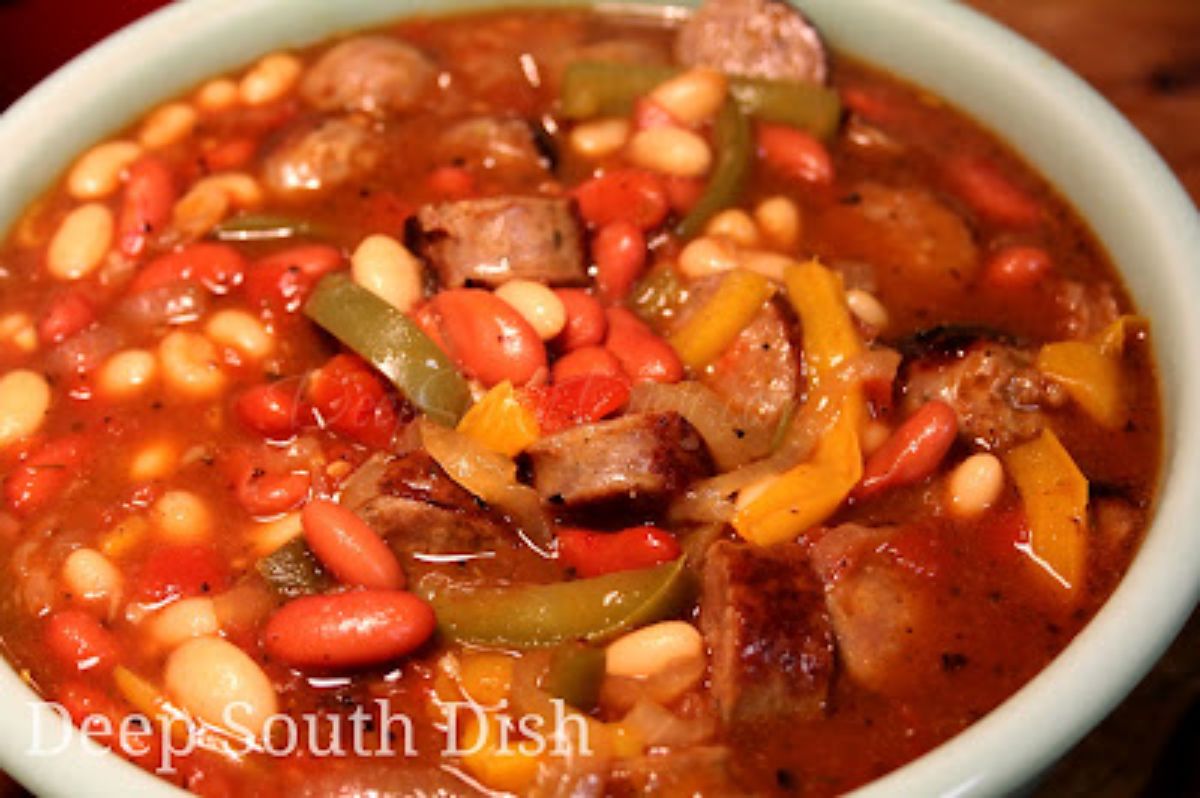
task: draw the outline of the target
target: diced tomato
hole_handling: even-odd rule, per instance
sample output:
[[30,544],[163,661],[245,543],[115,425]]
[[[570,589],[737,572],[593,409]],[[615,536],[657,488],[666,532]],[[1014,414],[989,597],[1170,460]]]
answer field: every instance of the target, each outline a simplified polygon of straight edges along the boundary
[[549,434],[581,424],[596,422],[617,411],[627,403],[630,395],[630,387],[628,379],[597,375],[570,379],[555,385],[528,389],[527,394],[543,434]]
[[1021,552],[1027,550],[1032,536],[1026,514],[1020,506],[1011,506],[987,514],[979,522],[977,531],[979,544],[985,554],[1003,563],[1008,561]]
[[261,259],[252,264],[246,274],[244,286],[247,296],[253,304],[268,310],[275,314],[293,314],[300,310],[321,277],[340,268],[343,264],[342,254],[336,249],[326,245],[311,244],[296,246]]
[[475,196],[478,190],[474,176],[465,168],[454,166],[441,166],[434,169],[430,174],[427,180],[430,190],[440,198],[448,200],[466,199]]
[[648,568],[675,560],[680,556],[681,548],[675,537],[668,532],[651,526],[640,526],[613,533],[597,532],[579,529],[561,529],[557,536],[559,560],[582,577],[588,578],[615,572]]
[[579,185],[574,192],[582,215],[589,224],[598,227],[617,221],[627,221],[646,231],[658,227],[665,219],[670,209],[670,203],[662,179],[653,173],[635,169],[618,169],[592,178]]
[[72,290],[57,296],[46,310],[38,325],[38,336],[43,343],[58,344],[91,325],[95,320],[95,311],[91,303],[81,291]]
[[31,451],[28,456],[4,481],[4,493],[7,504],[17,515],[28,516],[49,506],[75,479],[83,465],[90,447],[84,435],[73,435],[49,441]]
[[224,295],[241,283],[246,271],[246,259],[233,246],[212,242],[199,242],[187,246],[180,250],[159,257],[141,269],[129,285],[129,293],[140,293],[177,282],[192,281],[198,282],[215,294]]
[[354,355],[342,354],[336,356],[310,375],[306,390],[307,398],[317,412],[320,422],[327,428],[375,448],[385,448],[392,440],[400,421],[396,406],[382,381],[368,365]]
[[234,409],[237,416],[244,425],[267,438],[274,440],[286,440],[294,436],[298,430],[312,421],[311,409],[301,400],[301,386],[293,379],[254,386],[243,393],[235,400]]
[[683,215],[691,211],[701,198],[706,188],[706,183],[703,178],[676,176],[668,176],[664,181],[671,208],[678,214]]
[[156,546],[135,572],[133,596],[138,600],[150,603],[157,603],[175,598],[185,598],[219,592],[229,585],[229,568],[212,546],[205,544],[172,544]]
[[827,186],[832,184],[834,177],[833,163],[828,151],[822,142],[804,131],[785,125],[761,123],[756,128],[757,143],[759,155],[768,166],[786,177],[819,186]]
[[63,610],[54,613],[47,620],[45,632],[45,644],[51,655],[61,664],[69,669],[81,672],[88,671],[107,672],[119,661],[120,651],[115,638],[95,617],[81,610]]

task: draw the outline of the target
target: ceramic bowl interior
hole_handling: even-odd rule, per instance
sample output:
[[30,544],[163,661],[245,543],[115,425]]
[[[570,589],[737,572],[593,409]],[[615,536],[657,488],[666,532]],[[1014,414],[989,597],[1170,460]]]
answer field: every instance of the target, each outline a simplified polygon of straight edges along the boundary
[[[963,109],[1008,141],[1057,186],[1091,225],[1121,271],[1140,309],[1151,318],[1165,406],[1164,476],[1154,524],[1124,581],[1097,617],[1047,669],[995,711],[938,749],[859,791],[862,796],[1004,794],[1029,783],[1118,702],[1155,661],[1186,619],[1200,591],[1200,414],[1187,410],[1200,407],[1200,316],[1193,305],[1200,292],[1200,223],[1195,209],[1168,170],[1129,124],[1081,81],[1041,51],[971,11],[943,0],[909,3],[886,0],[800,0],[833,45],[919,84]],[[270,49],[313,43],[330,34],[416,13],[442,13],[507,4],[500,0],[193,0],[173,4],[106,40],[54,75],[0,116],[0,230],[8,228],[26,204],[53,182],[79,151],[128,123],[154,104],[185,91],[209,75],[238,67]],[[86,741],[43,706],[10,668],[0,668],[0,765],[37,793],[49,795],[170,795],[174,789]],[[64,749],[52,756],[29,756],[35,733],[62,735]]]

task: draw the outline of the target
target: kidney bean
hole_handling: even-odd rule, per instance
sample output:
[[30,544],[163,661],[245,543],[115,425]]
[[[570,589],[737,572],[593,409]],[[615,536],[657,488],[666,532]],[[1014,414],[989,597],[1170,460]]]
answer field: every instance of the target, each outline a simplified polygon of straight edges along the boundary
[[605,346],[617,359],[628,376],[635,381],[652,381],[668,383],[678,382],[683,377],[684,371],[682,363],[674,349],[628,309],[616,307],[606,310],[609,330]]
[[607,333],[607,321],[603,305],[593,296],[582,289],[556,289],[555,293],[563,303],[567,319],[564,329],[552,342],[565,351],[602,344]]
[[73,435],[46,442],[31,452],[25,460],[8,475],[3,484],[5,500],[12,511],[20,516],[29,516],[53,503],[78,475],[90,448],[85,437],[81,435]]
[[311,373],[306,388],[306,395],[323,427],[375,448],[384,448],[390,444],[401,422],[399,410],[380,377],[362,360],[353,355],[341,354],[332,358],[323,367]]
[[118,245],[122,253],[130,257],[138,257],[144,253],[152,236],[168,224],[177,195],[177,191],[171,170],[161,159],[154,156],[144,156],[130,167],[117,224]]
[[578,202],[581,215],[591,225],[599,227],[615,221],[627,221],[645,231],[659,226],[665,219],[670,209],[670,205],[662,179],[653,173],[635,169],[622,169],[607,172],[584,182],[575,189],[574,194]]
[[985,265],[983,275],[984,282],[997,288],[1009,290],[1022,290],[1031,288],[1038,284],[1052,270],[1052,262],[1048,253],[1040,247],[1016,245],[1000,249],[989,257]]
[[246,274],[244,284],[247,296],[252,303],[275,314],[290,314],[298,312],[321,277],[340,268],[343,264],[342,254],[330,245],[306,244],[292,247],[261,259],[252,264]]
[[309,474],[295,471],[279,473],[267,471],[259,467],[249,466],[242,471],[235,484],[235,495],[242,507],[252,516],[270,516],[285,512],[297,506],[308,494],[312,479]]
[[361,590],[345,593],[303,597],[287,603],[269,619],[264,630],[264,645],[269,656],[291,667],[322,670],[353,669],[390,662],[415,651],[432,636],[435,626],[435,618],[432,608],[417,596],[404,591]]
[[826,147],[816,138],[801,130],[785,125],[760,123],[755,131],[759,155],[766,164],[786,177],[821,186],[830,186],[834,178],[833,162]]
[[181,282],[199,282],[213,294],[224,295],[241,283],[246,272],[246,259],[234,248],[225,244],[210,242],[200,242],[189,245],[178,251],[161,256],[143,267],[129,284],[128,291],[133,295]]
[[612,533],[573,529],[561,529],[556,536],[560,562],[573,569],[580,577],[588,578],[615,572],[648,568],[677,559],[681,553],[680,545],[674,536],[668,532],[651,526],[639,526]]
[[489,292],[478,289],[456,289],[439,293],[431,303],[439,321],[439,329],[449,354],[467,374],[489,387],[508,379],[518,385],[524,384],[546,366],[545,346],[534,329],[515,308]]
[[227,586],[229,579],[228,566],[211,545],[203,543],[159,544],[152,549],[142,564],[135,571],[133,595],[137,600],[149,603],[159,603],[175,598],[185,598],[222,592]]
[[630,387],[628,378],[623,375],[616,377],[597,375],[590,375],[566,380],[551,386],[541,386],[528,392],[542,434],[551,434],[576,425],[595,422],[617,411],[629,401]]
[[296,381],[289,380],[254,386],[241,394],[234,402],[234,411],[239,420],[248,428],[271,440],[288,440],[311,419],[311,412],[304,406],[299,397],[300,387]]
[[1012,227],[1027,228],[1036,225],[1042,218],[1041,206],[1022,189],[1010,181],[992,161],[977,157],[959,157],[947,161],[947,179],[952,189],[979,215],[992,222]]
[[91,325],[96,320],[95,311],[91,303],[81,291],[70,291],[57,296],[49,305],[38,324],[38,337],[43,343],[58,344]]
[[403,589],[405,578],[398,560],[385,541],[354,513],[338,504],[324,500],[314,500],[305,506],[300,516],[306,541],[315,555],[339,581],[345,584],[375,589]]
[[925,404],[899,426],[865,464],[863,477],[855,492],[856,497],[863,499],[874,496],[888,489],[916,483],[924,479],[934,472],[953,444],[958,430],[957,415],[949,405],[939,400],[933,400]]
[[610,302],[620,301],[627,295],[645,266],[647,255],[646,239],[641,229],[629,221],[617,220],[601,227],[592,241],[591,250],[596,267],[595,281],[600,297]]
[[569,352],[555,362],[551,371],[554,383],[562,383],[575,379],[596,376],[601,376],[628,380],[620,363],[611,352],[599,345],[577,349]]
[[115,637],[93,616],[81,610],[62,610],[51,615],[47,621],[45,631],[45,642],[47,649],[59,662],[72,670],[106,672],[116,665],[120,656],[120,650]]

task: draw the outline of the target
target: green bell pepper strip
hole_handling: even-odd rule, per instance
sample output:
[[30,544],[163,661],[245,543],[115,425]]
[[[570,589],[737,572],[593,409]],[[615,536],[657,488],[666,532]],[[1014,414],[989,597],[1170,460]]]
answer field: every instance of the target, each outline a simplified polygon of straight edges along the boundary
[[554,698],[559,698],[569,705],[585,712],[590,712],[597,706],[601,687],[606,668],[606,654],[604,649],[578,645],[569,645],[553,650],[543,684],[544,689]]
[[644,321],[655,327],[674,314],[686,299],[686,289],[679,275],[672,265],[664,263],[654,267],[636,283],[630,297],[630,304],[634,312]]
[[271,589],[278,595],[289,599],[323,592],[333,587],[335,583],[332,579],[321,567],[316,558],[303,539],[295,538],[256,562],[256,570]]
[[389,379],[417,408],[435,422],[448,426],[456,425],[472,400],[467,382],[439,347],[404,314],[371,292],[357,285],[343,272],[323,277],[305,305],[304,312],[313,321],[369,362]]
[[[656,86],[682,72],[676,67],[620,64],[608,62],[581,61],[570,64],[564,74],[561,95],[561,113],[568,119],[579,120],[602,116],[625,116],[631,112],[637,99],[650,93]],[[803,129],[817,137],[827,139],[836,132],[841,118],[841,101],[835,90],[816,84],[741,77],[729,77],[730,92],[744,114],[761,120],[789,125]]]
[[608,640],[636,627],[677,615],[689,605],[694,595],[694,578],[681,559],[649,569],[619,572],[578,581],[484,589],[467,592],[450,591],[425,596],[433,606],[441,634],[449,640],[474,645],[520,648],[548,647],[575,641],[600,642]]
[[328,237],[328,231],[319,225],[308,220],[288,216],[269,214],[246,214],[230,218],[218,224],[213,230],[212,236],[221,241],[252,242],[282,240],[297,237]]
[[704,192],[699,200],[678,225],[675,232],[682,238],[690,238],[700,233],[708,220],[718,212],[736,203],[752,165],[753,145],[753,133],[749,120],[735,102],[726,102],[717,119],[714,131],[717,160]]

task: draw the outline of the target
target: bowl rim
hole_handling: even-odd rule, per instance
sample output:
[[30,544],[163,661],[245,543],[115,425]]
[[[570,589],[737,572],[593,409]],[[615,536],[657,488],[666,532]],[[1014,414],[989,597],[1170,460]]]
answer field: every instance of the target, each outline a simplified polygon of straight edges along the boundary
[[[1061,654],[1024,687],[975,724],[923,756],[855,792],[870,798],[894,794],[993,795],[1017,789],[1040,773],[1107,713],[1147,672],[1184,623],[1200,595],[1200,540],[1195,536],[1200,497],[1200,421],[1184,411],[1200,405],[1200,372],[1186,368],[1200,361],[1200,314],[1189,313],[1186,298],[1200,293],[1200,216],[1172,173],[1134,128],[1089,86],[1047,54],[981,14],[947,0],[900,4],[889,0],[803,0],[799,3],[830,36],[836,49],[846,49],[948,99],[1011,144],[1075,204],[1112,256],[1140,306],[1156,305],[1154,343],[1164,404],[1164,450],[1159,498],[1151,528],[1126,576],[1100,611]],[[0,118],[0,151],[28,156],[0,160],[0,228],[4,227],[65,168],[76,153],[127,121],[100,108],[101,101],[137,97],[117,105],[147,109],[222,68],[229,69],[268,49],[311,41],[319,28],[327,35],[412,12],[429,12],[434,0],[345,3],[345,10],[326,10],[307,0],[305,13],[272,18],[273,31],[253,28],[288,0],[210,0],[166,5],[84,52],[17,101]],[[177,789],[97,746],[62,723],[6,665],[0,671],[0,764],[32,790],[48,795],[112,794],[169,795]],[[66,748],[57,756],[31,760],[27,754],[36,724],[66,735]],[[1044,145],[1004,114],[1025,108],[1050,142]],[[438,13],[509,4],[484,0],[439,3]],[[1097,220],[1118,219],[1117,200],[1134,225],[1132,232]],[[983,75],[996,90],[985,94],[969,84]],[[533,0],[536,5],[575,6],[574,0]],[[192,66],[180,61],[176,48],[197,55]],[[46,148],[54,154],[45,163],[32,157]],[[142,62],[173,66],[150,73]],[[651,0],[656,6],[688,3]],[[1105,198],[1098,189],[1121,190]]]

